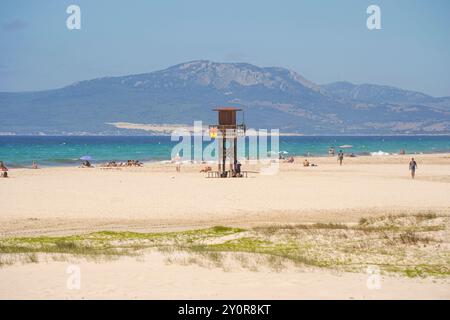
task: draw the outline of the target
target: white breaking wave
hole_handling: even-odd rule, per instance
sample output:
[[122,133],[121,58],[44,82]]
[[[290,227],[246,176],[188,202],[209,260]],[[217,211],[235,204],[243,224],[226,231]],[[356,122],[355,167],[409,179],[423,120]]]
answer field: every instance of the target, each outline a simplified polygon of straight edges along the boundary
[[389,153],[381,151],[380,149],[378,152],[371,152],[371,154],[370,152],[371,156],[382,156],[389,155]]

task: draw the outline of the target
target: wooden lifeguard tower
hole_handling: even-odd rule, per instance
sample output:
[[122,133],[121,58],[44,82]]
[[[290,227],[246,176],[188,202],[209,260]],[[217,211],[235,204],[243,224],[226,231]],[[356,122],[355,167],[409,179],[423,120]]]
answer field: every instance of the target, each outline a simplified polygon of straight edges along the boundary
[[[237,140],[238,136],[244,136],[246,128],[244,123],[238,125],[236,115],[238,111],[242,111],[242,109],[231,107],[220,107],[212,110],[218,112],[218,124],[209,126],[211,137],[219,139],[218,166],[218,170],[220,177],[227,177],[229,172],[233,171],[233,166],[237,161]],[[230,160],[230,170],[226,170],[226,162],[228,156]]]

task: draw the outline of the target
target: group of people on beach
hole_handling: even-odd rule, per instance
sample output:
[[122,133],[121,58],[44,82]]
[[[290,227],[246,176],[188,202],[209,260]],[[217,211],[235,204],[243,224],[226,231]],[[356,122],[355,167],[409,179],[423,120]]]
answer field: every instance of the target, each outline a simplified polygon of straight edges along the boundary
[[[137,160],[129,160],[126,162],[121,162],[111,161],[104,166],[109,167],[139,167],[143,166],[143,163]],[[413,157],[409,163],[409,170],[411,174],[412,179],[414,179],[416,170],[418,167],[417,163]],[[8,176],[8,169],[2,160],[0,162],[0,177],[7,178]],[[241,166],[241,162],[236,162],[233,167],[233,171],[236,176],[240,176]],[[180,171],[181,160],[178,154],[173,160],[176,164],[176,168],[177,172],[181,172]],[[342,165],[344,157],[344,153],[340,150],[337,156],[340,165]],[[303,166],[307,167],[312,166],[316,166],[315,164],[311,164],[306,158],[303,163]],[[81,167],[92,167],[92,164],[88,161],[84,161]],[[292,156],[285,160],[285,162],[290,163],[294,163],[294,158]],[[37,164],[34,160],[32,164],[32,169],[39,169]],[[206,172],[211,171],[211,167],[206,168],[200,172]]]
[[128,160],[125,162],[121,162],[111,161],[105,164],[105,167],[139,167],[143,166],[143,163],[138,160]]
[[[1,162],[0,160],[0,177],[7,178],[8,176],[8,169],[2,160]],[[33,161],[32,164],[31,169],[38,169],[38,166],[36,161]]]
[[[409,170],[411,174],[412,179],[414,179],[416,170],[418,167],[417,163],[414,158],[411,158],[411,160],[409,163]],[[344,152],[340,149],[337,155],[337,159],[338,161],[340,166],[342,166],[344,158]],[[287,159],[283,158],[285,163],[294,163],[295,158],[291,156]],[[306,158],[303,162],[303,166],[306,167],[312,166],[316,166],[315,164],[311,164]],[[335,152],[334,147],[330,147],[328,151],[329,156],[334,156]],[[346,156],[350,157],[357,157],[352,153]],[[400,154],[404,155],[405,151],[402,149],[400,153]]]

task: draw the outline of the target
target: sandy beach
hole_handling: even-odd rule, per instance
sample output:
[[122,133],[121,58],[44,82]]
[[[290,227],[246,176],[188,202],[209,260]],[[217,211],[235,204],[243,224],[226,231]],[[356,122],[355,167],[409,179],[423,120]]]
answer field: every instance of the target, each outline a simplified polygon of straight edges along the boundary
[[[446,154],[415,155],[418,165],[415,181],[411,179],[408,169],[409,155],[373,156],[346,158],[340,167],[335,158],[315,158],[307,159],[317,167],[302,167],[303,158],[297,158],[294,164],[281,163],[279,172],[273,175],[250,173],[247,179],[224,179],[206,178],[204,173],[199,173],[201,165],[183,165],[180,173],[175,172],[174,164],[149,163],[140,168],[102,169],[98,167],[91,169],[68,167],[9,170],[9,179],[0,179],[0,192],[2,196],[0,207],[0,238],[70,235],[101,231],[169,232],[221,226],[245,228],[277,224],[340,223],[355,224],[363,218],[397,214],[410,215],[428,212],[444,216],[450,215],[450,155]],[[367,291],[365,283],[368,275],[359,273],[335,273],[325,270],[298,270],[290,268],[280,272],[250,272],[233,267],[229,273],[217,268],[173,265],[166,267],[160,253],[146,253],[140,262],[132,258],[122,258],[118,261],[98,263],[77,261],[88,274],[86,279],[100,273],[78,292],[67,291],[65,284],[67,262],[53,261],[23,264],[19,263],[0,268],[0,298],[285,298],[427,298],[450,299],[450,284],[448,279],[414,279],[385,276],[385,290]],[[448,229],[443,234],[444,243],[439,250],[448,257]],[[243,170],[262,171],[261,165],[244,165]],[[242,287],[237,295],[234,289],[234,283]],[[124,269],[128,270],[127,275],[119,272]]]
[[[302,167],[303,158],[298,158],[294,164],[281,163],[279,172],[274,175],[249,174],[248,179],[207,179],[205,173],[198,173],[203,165],[183,165],[181,173],[177,173],[173,164],[148,164],[141,168],[104,169],[99,168],[85,169],[72,167],[10,170],[10,178],[0,180],[0,192],[9,200],[1,202],[0,231],[1,236],[93,231],[106,228],[117,229],[155,231],[216,225],[245,226],[269,223],[288,223],[325,221],[354,222],[366,215],[431,211],[442,213],[450,213],[450,154],[416,155],[419,167],[414,182],[410,177],[408,169],[409,156],[390,156],[345,158],[344,165],[340,167],[335,158],[310,158],[318,167]],[[259,165],[252,165],[244,169],[260,171]]]

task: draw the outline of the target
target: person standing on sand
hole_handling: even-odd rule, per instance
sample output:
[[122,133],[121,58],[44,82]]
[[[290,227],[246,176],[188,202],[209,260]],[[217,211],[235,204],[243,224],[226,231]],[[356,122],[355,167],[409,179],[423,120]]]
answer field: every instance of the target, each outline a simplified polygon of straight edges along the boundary
[[181,171],[181,159],[179,155],[179,153],[177,153],[176,157],[175,155],[174,161],[176,165],[176,171],[179,172]]
[[412,158],[409,164],[409,169],[411,172],[411,176],[413,180],[415,177],[415,171],[417,168],[418,167],[416,161]]
[[343,161],[344,155],[343,153],[341,149],[338,154],[338,160],[340,164],[341,166]]

